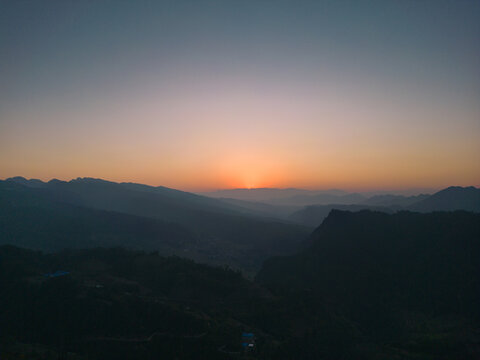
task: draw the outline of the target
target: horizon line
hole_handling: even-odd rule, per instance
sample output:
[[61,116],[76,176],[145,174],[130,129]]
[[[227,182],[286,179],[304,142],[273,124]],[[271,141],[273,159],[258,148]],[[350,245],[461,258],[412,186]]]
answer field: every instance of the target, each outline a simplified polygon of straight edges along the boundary
[[154,187],[163,187],[181,191],[199,194],[214,193],[216,192],[242,190],[248,191],[257,190],[298,190],[314,192],[315,191],[344,191],[347,193],[358,193],[381,192],[400,192],[415,191],[421,194],[421,191],[439,191],[446,188],[458,186],[461,187],[467,187],[472,186],[476,188],[480,187],[478,184],[474,185],[475,184],[464,186],[455,184],[442,187],[409,187],[401,188],[385,187],[351,188],[342,188],[330,187],[326,188],[298,187],[293,186],[287,187],[256,187],[248,188],[244,187],[220,188],[199,188],[195,189],[191,188],[181,188],[134,181],[116,181],[103,178],[87,176],[82,176],[64,179],[53,177],[48,180],[46,180],[39,178],[30,178],[20,175],[2,178],[5,181],[16,178],[21,178],[30,181],[40,181],[43,183],[47,183],[56,180],[58,181],[69,182],[76,180],[86,179],[97,180],[120,184],[127,184],[127,183],[143,185]]

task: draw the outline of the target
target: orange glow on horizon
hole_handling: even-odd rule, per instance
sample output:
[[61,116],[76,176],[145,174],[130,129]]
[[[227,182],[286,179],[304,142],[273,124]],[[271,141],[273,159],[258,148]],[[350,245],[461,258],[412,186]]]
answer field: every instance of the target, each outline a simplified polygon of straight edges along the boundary
[[[399,103],[381,102],[383,94],[354,93],[345,107],[345,99],[325,96],[296,97],[288,91],[284,93],[272,88],[267,98],[257,98],[247,91],[243,92],[234,87],[232,91],[185,94],[171,94],[160,102],[154,95],[109,103],[72,107],[55,103],[50,106],[12,109],[8,115],[11,120],[8,124],[0,122],[0,178],[19,176],[49,180],[53,178],[68,180],[78,177],[92,177],[121,182],[126,181],[165,186],[190,191],[204,191],[229,188],[261,188],[266,187],[319,189],[338,188],[348,190],[440,188],[452,185],[478,185],[480,178],[480,124],[478,120],[480,110],[475,107],[467,108],[460,104],[418,104],[411,99],[395,100]],[[463,118],[463,125],[459,126],[450,119]]]
[[126,2],[112,12],[104,2],[78,1],[79,11],[69,6],[44,5],[49,9],[40,11],[28,2],[11,1],[4,16],[5,42],[2,33],[0,67],[0,179],[16,176],[45,180],[90,177],[120,182],[134,182],[192,191],[203,191],[231,188],[268,188],[341,189],[358,192],[377,189],[442,188],[453,185],[467,186],[480,184],[480,68],[478,64],[478,6],[466,1],[453,8],[449,1],[433,6],[396,1],[369,7],[339,2],[297,2],[237,1],[213,1],[206,6],[195,1],[155,2],[148,6]]

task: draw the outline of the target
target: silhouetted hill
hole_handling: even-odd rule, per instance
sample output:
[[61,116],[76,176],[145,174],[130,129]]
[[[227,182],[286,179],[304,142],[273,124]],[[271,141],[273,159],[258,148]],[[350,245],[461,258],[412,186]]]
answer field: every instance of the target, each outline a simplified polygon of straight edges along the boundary
[[410,206],[410,209],[414,211],[428,212],[433,211],[445,211],[462,210],[480,212],[480,189],[470,186],[472,187],[449,187],[434,194],[429,197]]
[[335,323],[342,335],[334,336],[330,343],[333,358],[342,358],[343,350],[357,343],[358,356],[345,358],[378,358],[379,354],[384,354],[386,358],[419,359],[476,359],[480,354],[480,312],[478,306],[480,302],[480,215],[466,212],[438,213],[423,214],[407,212],[393,214],[365,211],[355,213],[333,210],[312,235],[309,248],[296,256],[272,258],[266,262],[256,279],[279,296],[286,296],[299,303],[313,304],[304,313],[303,322],[304,336],[292,342],[290,349],[301,348],[310,349],[311,354],[325,350],[328,346],[323,338],[325,330],[321,323],[325,311],[336,316]]
[[[193,258],[199,261],[217,264],[226,264],[252,272],[257,270],[264,259],[276,254],[284,254],[294,251],[305,238],[308,230],[303,227],[252,216],[233,210],[234,206],[219,201],[165,188],[153,188],[134,184],[122,184],[92,179],[79,179],[67,182],[52,179],[46,186],[41,188],[26,187],[13,181],[1,181],[0,191],[14,203],[23,199],[23,211],[32,213],[31,221],[35,221],[32,211],[39,212],[38,220],[39,226],[49,225],[53,233],[46,232],[44,238],[57,236],[62,239],[68,236],[68,227],[59,228],[56,224],[64,217],[61,210],[51,210],[52,207],[58,209],[59,204],[83,207],[83,211],[76,210],[74,216],[94,219],[95,215],[85,215],[86,211],[98,210],[111,211],[128,215],[171,222],[189,232],[195,240],[194,245],[179,248],[182,255]],[[16,219],[18,226],[14,228],[12,237],[24,231],[28,224],[20,211]],[[30,208],[32,204],[42,200],[38,207],[51,209],[41,214],[42,210]],[[16,184],[15,193],[7,189]],[[130,246],[121,240],[116,245]],[[37,248],[45,249],[39,240]],[[16,213],[11,213],[10,218],[14,218]],[[63,229],[61,233],[55,234],[59,229]],[[11,210],[3,210],[7,213]]]
[[302,224],[315,227],[319,226],[332,210],[356,211],[365,210],[370,210],[383,212],[388,213],[394,212],[394,210],[390,208],[381,206],[361,205],[352,205],[332,204],[330,205],[315,205],[307,206],[291,214],[288,218],[293,221]]
[[12,182],[0,182],[0,244],[11,244],[39,250],[56,251],[67,248],[83,248],[103,246],[108,247],[121,246],[138,249],[158,250],[165,254],[174,254],[193,247],[197,240],[193,233],[178,224],[170,223],[159,220],[108,211],[92,209],[53,201],[39,193]]
[[[120,183],[121,186],[127,189],[138,191],[142,191],[154,194],[184,203],[193,208],[199,208],[203,210],[207,208],[222,212],[229,211],[240,213],[250,214],[250,212],[245,208],[219,200],[191,193],[165,187],[161,186],[154,187],[146,185],[134,183]],[[84,181],[87,179],[79,179],[79,181]]]
[[38,179],[27,179],[23,177],[20,176],[14,177],[5,180],[10,181],[18,183],[29,187],[38,188],[45,187],[46,183]]
[[[130,191],[154,194],[155,198],[162,200],[164,202],[169,202],[169,206],[176,203],[188,208],[195,209],[208,209],[212,211],[240,213],[248,215],[260,215],[246,208],[215,199],[161,186],[156,187],[142,184],[126,182],[122,183],[117,183],[101,179],[89,178],[78,178],[67,182],[55,179],[45,182],[34,179],[26,179],[23,177],[13,177],[5,180],[18,183],[25,186],[35,188],[47,188],[54,189],[58,192],[57,196],[65,196],[64,200],[76,202],[90,202],[90,199],[84,199],[80,196],[88,196],[88,191],[104,190],[111,193],[114,190],[127,192]],[[82,184],[87,188],[84,194],[77,194],[82,192]]]

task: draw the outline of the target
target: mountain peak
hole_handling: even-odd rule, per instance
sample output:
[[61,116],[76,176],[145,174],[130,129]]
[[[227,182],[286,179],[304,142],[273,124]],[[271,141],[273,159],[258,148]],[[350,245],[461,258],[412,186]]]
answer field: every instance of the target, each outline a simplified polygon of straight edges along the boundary
[[425,212],[428,211],[443,211],[464,210],[476,212],[480,212],[480,189],[473,186],[466,187],[452,186],[438,192],[419,202],[414,204],[411,208],[412,210]]
[[14,176],[16,177],[11,177],[6,179],[6,181],[9,181],[17,183],[28,187],[32,187],[37,188],[44,187],[46,184],[42,181],[38,179],[26,179],[25,177],[19,176]]
[[73,179],[68,182],[73,183],[91,183],[112,184],[116,184],[118,183],[99,178],[85,177],[78,177],[75,179]]

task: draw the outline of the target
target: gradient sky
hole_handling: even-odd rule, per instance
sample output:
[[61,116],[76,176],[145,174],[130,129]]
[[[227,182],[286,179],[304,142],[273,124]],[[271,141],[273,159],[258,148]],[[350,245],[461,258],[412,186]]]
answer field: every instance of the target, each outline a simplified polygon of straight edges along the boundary
[[281,1],[246,0],[188,1],[0,0],[0,178],[18,175],[46,180],[52,178],[69,179],[81,176],[99,177],[117,181],[132,181],[190,190],[242,187],[286,187],[364,189],[440,188],[451,185],[480,185],[480,0]]

